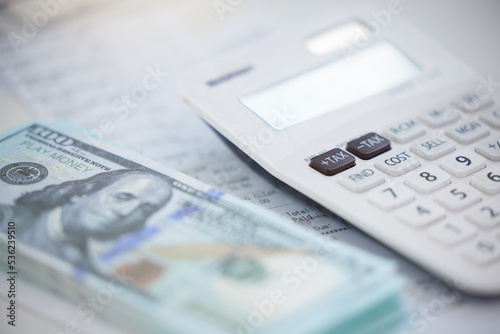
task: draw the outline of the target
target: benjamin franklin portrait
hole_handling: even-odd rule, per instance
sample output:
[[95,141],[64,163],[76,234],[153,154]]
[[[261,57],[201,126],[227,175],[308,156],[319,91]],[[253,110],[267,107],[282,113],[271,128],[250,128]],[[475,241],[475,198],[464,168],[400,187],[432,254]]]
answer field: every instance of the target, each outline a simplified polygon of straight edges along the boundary
[[118,170],[101,173],[85,179],[65,182],[60,184],[47,186],[40,190],[27,193],[17,198],[13,205],[0,205],[0,230],[6,232],[8,222],[12,221],[16,223],[16,239],[86,270],[93,270],[91,262],[87,255],[89,239],[104,240],[113,240],[120,236],[137,231],[143,227],[149,217],[166,204],[172,196],[172,187],[169,181],[158,175],[138,170]]

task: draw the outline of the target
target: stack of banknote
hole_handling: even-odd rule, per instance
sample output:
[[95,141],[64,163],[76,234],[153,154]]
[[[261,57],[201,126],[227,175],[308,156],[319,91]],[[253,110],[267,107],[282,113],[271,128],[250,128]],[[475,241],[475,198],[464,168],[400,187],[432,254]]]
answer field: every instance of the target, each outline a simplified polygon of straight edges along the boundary
[[[75,326],[88,324],[97,317],[109,320],[127,331],[138,333],[241,334],[260,333],[388,333],[405,316],[398,297],[403,281],[397,276],[394,264],[340,243],[320,238],[262,208],[231,196],[182,174],[110,145],[86,141],[84,136],[73,128],[56,124],[33,122],[0,134],[0,269],[3,274],[55,293],[71,301],[80,320]],[[52,305],[37,305],[48,309]]]

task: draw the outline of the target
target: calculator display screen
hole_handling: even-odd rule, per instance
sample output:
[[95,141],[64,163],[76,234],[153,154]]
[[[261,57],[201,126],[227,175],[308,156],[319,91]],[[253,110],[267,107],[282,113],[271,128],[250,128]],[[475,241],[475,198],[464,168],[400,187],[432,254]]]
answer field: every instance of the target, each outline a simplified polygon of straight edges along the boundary
[[348,54],[346,56],[259,91],[243,96],[239,101],[255,113],[273,128],[277,130],[282,130],[294,125],[336,110],[411,80],[421,73],[422,69],[395,45],[386,41],[379,41],[362,50]]

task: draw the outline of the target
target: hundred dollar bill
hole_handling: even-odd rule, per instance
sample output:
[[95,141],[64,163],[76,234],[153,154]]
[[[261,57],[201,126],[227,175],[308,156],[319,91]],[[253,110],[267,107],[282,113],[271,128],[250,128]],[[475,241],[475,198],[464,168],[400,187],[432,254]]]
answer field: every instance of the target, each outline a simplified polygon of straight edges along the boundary
[[[102,143],[96,147],[86,142],[77,130],[69,126],[32,122],[0,134],[0,265],[4,273],[13,273],[39,287],[56,292],[74,302],[78,319],[72,327],[83,327],[97,316],[113,320],[127,328],[146,333],[168,332],[173,333],[320,333],[328,329],[347,330],[351,333],[365,332],[366,323],[357,320],[362,314],[373,328],[386,328],[401,315],[398,299],[400,282],[393,264],[356,250],[344,244],[327,242],[261,208],[231,196],[180,173],[121,149]],[[12,239],[15,239],[15,262],[12,257]]]

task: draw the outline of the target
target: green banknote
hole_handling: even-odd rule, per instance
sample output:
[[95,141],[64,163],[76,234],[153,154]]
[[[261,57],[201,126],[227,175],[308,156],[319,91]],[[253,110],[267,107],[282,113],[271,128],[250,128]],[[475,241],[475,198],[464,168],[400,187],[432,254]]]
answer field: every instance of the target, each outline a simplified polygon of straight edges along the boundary
[[0,265],[5,275],[25,280],[42,289],[52,291],[72,301],[79,320],[72,326],[83,327],[97,317],[109,319],[126,328],[144,333],[329,333],[336,330],[343,333],[365,333],[388,328],[401,317],[398,294],[401,284],[393,264],[347,246],[321,239],[267,211],[142,157],[103,143],[90,145],[77,130],[68,125],[33,122],[0,134]]

